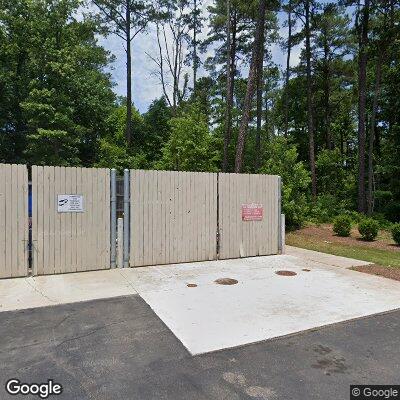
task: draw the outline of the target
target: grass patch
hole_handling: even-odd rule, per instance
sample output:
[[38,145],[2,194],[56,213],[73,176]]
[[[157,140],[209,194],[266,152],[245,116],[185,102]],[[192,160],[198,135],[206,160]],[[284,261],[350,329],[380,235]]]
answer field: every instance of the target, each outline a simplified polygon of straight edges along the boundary
[[365,261],[384,266],[400,268],[400,252],[381,249],[371,247],[359,246],[353,244],[349,245],[341,243],[327,243],[321,240],[317,237],[311,237],[304,235],[299,231],[287,233],[286,240],[286,244],[288,245],[340,256],[348,257]]

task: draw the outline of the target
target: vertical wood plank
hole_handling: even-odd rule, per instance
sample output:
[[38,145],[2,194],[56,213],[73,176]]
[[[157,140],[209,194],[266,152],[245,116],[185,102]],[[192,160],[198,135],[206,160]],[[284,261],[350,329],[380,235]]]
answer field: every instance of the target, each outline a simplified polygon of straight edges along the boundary
[[130,216],[130,266],[137,266],[138,242],[138,236],[139,230],[137,218],[137,208],[139,205],[138,196],[138,192],[136,189],[135,184],[137,184],[137,170],[130,170],[130,191],[131,195],[130,204],[131,211]]
[[110,241],[110,210],[111,212],[110,203],[110,169],[107,169],[104,171],[105,175],[105,224],[106,230],[105,234],[106,246],[107,251],[106,252],[106,259],[107,261],[105,265],[105,268],[109,269],[110,267],[111,248]]
[[15,271],[14,276],[24,276],[26,264],[25,263],[25,244],[26,246],[24,231],[26,217],[25,213],[24,200],[26,200],[25,196],[25,184],[24,177],[25,179],[24,170],[25,166],[21,165],[17,165],[17,202],[16,204],[18,209],[17,212],[17,222],[16,226],[17,230],[17,252],[16,256],[17,262],[17,267]]
[[[81,233],[82,225],[82,213],[77,213],[75,219],[75,225],[74,236],[75,234],[74,245],[75,250],[74,257],[74,266],[76,271],[81,271],[82,267],[81,261],[82,245],[82,231]],[[75,190],[74,194],[82,195],[81,169],[79,166],[73,169],[75,173],[74,176],[74,182]],[[85,207],[85,204],[82,206]]]
[[99,223],[101,227],[101,210],[103,205],[101,201],[101,173],[100,169],[91,169],[92,173],[94,173],[94,197],[95,195],[94,204],[94,211],[93,211],[96,221],[95,226],[95,230],[94,234],[95,242],[93,257],[93,264],[92,269],[98,269],[100,264],[102,244],[101,241],[101,234],[98,228]]
[[32,240],[32,246],[31,250],[32,258],[32,273],[34,276],[37,275],[37,236],[38,238],[37,231],[37,167],[32,165],[31,174],[31,184],[32,206],[32,216],[31,220]]
[[161,200],[160,211],[161,214],[160,219],[160,264],[166,264],[166,248],[165,244],[166,218],[166,206],[167,202],[166,195],[166,175],[164,171],[159,171],[160,189],[160,196]]
[[138,239],[140,245],[139,247],[138,262],[136,265],[140,266],[144,266],[144,254],[145,248],[144,250],[145,240],[145,222],[144,222],[147,218],[146,212],[147,208],[147,204],[145,204],[146,193],[147,187],[144,175],[144,171],[140,170],[138,173],[138,180],[136,188],[139,192],[140,206],[136,208],[137,211],[138,221],[140,232]]
[[0,278],[6,277],[6,269],[5,271],[6,265],[6,203],[7,201],[5,188],[6,186],[5,182],[6,170],[7,166],[0,163]]
[[9,260],[9,264],[7,267],[9,272],[9,276],[14,276],[14,272],[17,268],[17,261],[15,256],[17,253],[17,231],[15,228],[15,223],[18,217],[17,210],[17,196],[18,194],[15,179],[16,174],[17,170],[17,165],[13,164],[11,166],[11,174],[9,178],[9,184],[11,196],[10,213],[10,224],[11,230],[9,231],[10,239],[10,243],[9,247],[10,251]]
[[137,239],[138,245],[138,253],[136,257],[137,261],[136,261],[135,265],[138,266],[144,265],[144,230],[145,208],[144,203],[145,193],[146,187],[145,189],[145,184],[143,171],[138,170],[136,176],[137,181],[134,185],[135,189],[138,193],[139,204],[136,205],[139,214],[138,219],[135,223],[138,228],[138,235]]
[[[72,223],[71,230],[71,270],[74,272],[79,271],[77,262],[78,244],[78,218],[80,218],[79,213],[71,213],[71,219]],[[78,195],[77,188],[77,169],[78,168],[74,167],[70,169],[71,173],[71,194]],[[98,222],[99,224],[99,231],[101,228],[101,222],[100,218]]]
[[38,218],[37,225],[38,223],[38,239],[37,243],[38,243],[37,249],[38,271],[38,275],[42,275],[45,273],[44,266],[45,268],[44,261],[44,245],[45,247],[44,238],[44,232],[45,228],[44,221],[44,200],[45,202],[44,195],[44,167],[38,167]]
[[166,173],[166,183],[167,196],[166,219],[166,240],[165,238],[166,245],[165,243],[166,249],[166,263],[170,264],[171,262],[171,231],[172,209],[172,203],[173,199],[171,179],[172,178],[171,173],[167,172]]
[[[194,180],[193,173],[189,173],[188,176],[188,189],[187,193],[188,211],[188,227],[192,227],[196,226],[194,220],[196,204],[195,199],[194,192],[195,184]],[[188,238],[188,256],[190,261],[196,261],[195,250],[195,242],[192,236]]]

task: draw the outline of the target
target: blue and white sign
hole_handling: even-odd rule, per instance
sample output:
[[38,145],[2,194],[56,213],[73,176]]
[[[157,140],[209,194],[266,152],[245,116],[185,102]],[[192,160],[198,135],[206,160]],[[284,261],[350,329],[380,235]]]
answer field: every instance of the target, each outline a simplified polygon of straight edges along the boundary
[[61,213],[66,213],[70,212],[75,213],[79,213],[84,212],[83,201],[83,195],[69,194],[60,194],[62,195],[58,195],[57,202],[58,212]]

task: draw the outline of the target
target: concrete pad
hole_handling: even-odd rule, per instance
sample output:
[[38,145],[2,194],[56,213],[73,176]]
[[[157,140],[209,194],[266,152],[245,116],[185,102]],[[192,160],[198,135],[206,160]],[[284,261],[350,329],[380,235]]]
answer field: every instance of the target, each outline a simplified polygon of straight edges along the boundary
[[54,303],[59,304],[113,297],[135,294],[136,292],[130,283],[121,274],[119,269],[107,270],[84,272],[51,276],[42,276],[33,278],[35,288],[53,301]]
[[304,260],[312,261],[343,268],[349,268],[357,266],[370,265],[372,263],[351,258],[343,257],[319,252],[300,248],[290,246],[286,246],[286,254],[291,255]]
[[14,278],[12,279],[6,279],[0,280],[0,312],[26,308],[43,307],[54,303],[45,297],[34,288],[32,278]]
[[[143,298],[192,354],[198,354],[264,340],[334,323],[400,308],[400,282],[390,280],[303,259],[288,255],[163,266],[132,269],[126,269],[121,272],[132,284]],[[213,280],[226,277],[237,279],[239,283],[232,286],[217,285]],[[290,270],[296,272],[296,276],[289,277],[275,275],[276,270]],[[343,266],[342,260],[332,260],[333,264]],[[199,286],[192,288],[186,287],[190,282]],[[303,271],[305,263],[310,272]]]
[[0,311],[5,311],[23,309],[70,303],[136,294],[136,291],[130,282],[121,274],[119,269],[84,272],[57,275],[1,280],[0,281]]

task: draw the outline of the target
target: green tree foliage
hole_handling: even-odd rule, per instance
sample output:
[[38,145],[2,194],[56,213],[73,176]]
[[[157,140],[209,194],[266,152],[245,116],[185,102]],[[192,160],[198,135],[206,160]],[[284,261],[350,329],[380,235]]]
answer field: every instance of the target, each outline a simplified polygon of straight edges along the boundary
[[283,138],[277,138],[269,143],[267,147],[265,157],[266,161],[261,169],[262,173],[281,176],[283,188],[282,194],[283,206],[283,211],[286,216],[286,220],[289,227],[298,227],[302,225],[306,218],[308,211],[308,203],[307,192],[310,182],[310,177],[306,167],[302,162],[298,160],[298,153],[296,147],[287,143]]
[[181,115],[171,118],[169,124],[171,131],[170,137],[163,149],[163,154],[161,159],[157,166],[159,169],[163,169],[187,171],[217,171],[217,167],[219,159],[218,153],[215,149],[215,140],[211,134],[208,126],[206,117],[202,114],[197,104],[193,104],[183,111]]
[[[139,143],[135,140],[135,146],[128,145],[125,134],[127,113],[126,102],[122,100],[121,104],[113,109],[106,121],[107,129],[100,139],[99,146],[98,159],[95,166],[102,167],[115,168],[121,172],[124,168],[147,168],[147,162],[145,153],[142,149],[142,143]],[[137,109],[132,106],[131,122],[133,138],[138,139],[142,139],[142,134],[144,130],[144,119]]]
[[109,76],[102,71],[110,59],[108,53],[96,43],[96,36],[100,31],[96,22],[90,18],[77,19],[75,16],[82,3],[78,0],[38,0],[34,1],[22,0],[0,0],[0,30],[4,39],[0,44],[0,59],[6,61],[1,63],[0,86],[4,88],[5,96],[0,98],[2,114],[7,116],[6,121],[0,119],[1,150],[0,154],[3,161],[25,161],[29,163],[75,165],[90,165],[96,160],[98,136],[105,128],[105,119],[112,107],[114,100]]
[[71,135],[67,131],[61,130],[48,130],[39,128],[33,133],[28,136],[27,153],[32,164],[41,165],[70,166],[80,164],[79,153],[79,143],[78,139]]
[[[284,207],[289,225],[298,226],[307,219],[326,223],[343,214],[361,217],[354,212],[360,205],[384,227],[400,221],[400,7],[399,1],[339,2],[318,2],[311,0],[289,0],[282,2],[268,2],[263,45],[264,57],[251,77],[256,86],[253,101],[245,101],[260,0],[210,0],[128,0],[0,0],[0,162],[22,162],[40,164],[98,166],[119,168],[156,168],[205,171],[233,170],[244,106],[248,111],[246,118],[242,171],[250,173],[269,173],[282,175]],[[97,39],[112,32],[125,41],[146,31],[155,50],[149,55],[164,78],[163,97],[153,101],[146,112],[136,110],[127,90],[127,99],[116,99],[110,77],[105,71],[113,57],[98,44]],[[275,65],[272,55],[278,43],[286,55],[285,65]],[[130,46],[125,46],[127,53],[126,81],[130,81]],[[89,9],[98,15],[85,15],[85,4],[98,5]],[[316,178],[313,189],[308,172],[315,168]],[[290,40],[287,36],[289,13],[292,30]],[[278,17],[279,10],[285,13],[285,21]],[[301,54],[296,66],[293,54]],[[99,21],[109,21],[107,26],[100,26]]]
[[163,97],[152,102],[147,112],[143,116],[144,127],[141,136],[143,136],[143,146],[141,146],[146,155],[148,161],[148,165],[151,166],[159,160],[162,156],[162,150],[164,146],[169,139],[171,130],[170,127],[169,122],[173,115],[172,111],[168,106],[166,101]]

